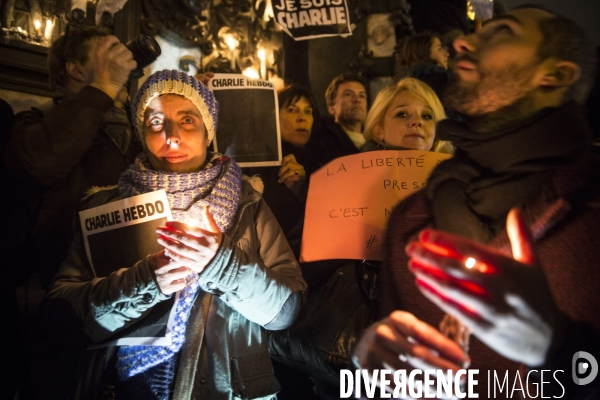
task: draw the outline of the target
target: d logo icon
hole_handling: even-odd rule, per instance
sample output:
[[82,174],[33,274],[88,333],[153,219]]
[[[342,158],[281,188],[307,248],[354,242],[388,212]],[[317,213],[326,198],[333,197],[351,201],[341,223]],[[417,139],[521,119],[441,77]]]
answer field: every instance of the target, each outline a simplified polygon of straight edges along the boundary
[[[589,353],[582,351],[580,351],[575,353],[572,359],[572,377],[575,384],[580,385],[586,385],[592,382],[596,377],[598,373],[598,364],[596,359]],[[578,375],[583,375],[588,371],[590,371],[588,376],[584,378],[579,378]],[[577,362],[581,359],[585,359],[587,362]]]

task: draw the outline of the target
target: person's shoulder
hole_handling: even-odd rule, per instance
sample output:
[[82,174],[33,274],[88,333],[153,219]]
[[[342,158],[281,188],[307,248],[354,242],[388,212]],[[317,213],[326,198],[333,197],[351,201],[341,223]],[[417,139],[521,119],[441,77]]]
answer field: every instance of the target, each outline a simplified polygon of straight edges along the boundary
[[595,199],[600,199],[600,155],[589,152],[584,155],[578,162],[568,166],[557,169],[551,183],[559,196],[568,198],[573,201],[578,203]]
[[242,186],[240,196],[240,204],[247,203],[255,203],[259,201],[262,197],[264,192],[264,183],[260,176],[257,175],[251,176],[244,175],[242,179]]
[[378,144],[371,140],[367,140],[364,145],[360,148],[359,153],[369,152],[373,151],[384,150]]
[[118,186],[114,186],[100,187],[93,187],[89,189],[85,196],[80,202],[80,210],[84,210],[89,209],[115,201],[123,199],[122,198],[119,192]]
[[431,204],[428,198],[425,190],[419,190],[406,198],[393,207],[388,224],[388,229],[395,229],[399,228],[403,230],[414,224],[412,222],[420,224],[421,221],[428,220],[432,218]]
[[343,128],[336,122],[335,121],[332,116],[328,115],[326,116],[321,116],[321,120],[320,120],[323,133],[324,132],[336,132],[343,131]]
[[57,105],[52,100],[48,100],[43,103],[36,106],[32,106],[31,108],[16,113],[14,119],[15,123],[33,119],[40,119],[50,110]]

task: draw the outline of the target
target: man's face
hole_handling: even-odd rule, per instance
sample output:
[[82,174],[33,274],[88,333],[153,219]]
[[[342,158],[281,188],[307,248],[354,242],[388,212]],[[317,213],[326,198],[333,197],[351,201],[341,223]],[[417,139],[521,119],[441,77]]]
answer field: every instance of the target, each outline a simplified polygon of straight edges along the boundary
[[346,123],[364,123],[367,112],[367,97],[365,87],[359,82],[351,81],[353,82],[345,82],[339,85],[336,95],[334,104],[329,107],[329,113],[335,117],[336,122],[343,124]]
[[467,116],[477,117],[492,113],[514,104],[525,98],[537,89],[536,77],[541,63],[536,54],[543,37],[538,23],[541,19],[548,18],[551,14],[535,9],[521,9],[489,20],[477,33],[455,39],[454,46],[457,52],[457,61],[453,70],[454,74],[444,97],[445,105]]

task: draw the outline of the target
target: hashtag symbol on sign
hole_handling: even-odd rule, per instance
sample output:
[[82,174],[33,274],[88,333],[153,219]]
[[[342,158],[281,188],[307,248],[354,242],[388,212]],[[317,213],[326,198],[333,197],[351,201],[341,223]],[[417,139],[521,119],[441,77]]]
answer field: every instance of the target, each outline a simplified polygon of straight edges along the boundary
[[371,235],[369,239],[369,240],[366,241],[368,250],[369,248],[370,250],[373,244],[374,243],[378,241],[377,237],[375,235]]

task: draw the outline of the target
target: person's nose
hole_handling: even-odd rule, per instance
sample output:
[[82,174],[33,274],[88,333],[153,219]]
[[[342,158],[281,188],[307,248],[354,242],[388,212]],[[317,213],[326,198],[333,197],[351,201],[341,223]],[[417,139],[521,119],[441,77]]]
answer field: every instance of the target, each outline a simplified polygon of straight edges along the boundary
[[410,118],[409,122],[409,125],[412,127],[422,127],[423,125],[423,118],[419,115],[414,115]]
[[475,34],[460,36],[453,41],[453,46],[456,51],[457,55],[459,55],[467,53],[471,53],[475,52],[476,48],[475,39]]
[[302,122],[306,120],[306,116],[303,114],[305,113],[299,112],[297,116],[297,120],[298,122]]
[[174,145],[179,145],[181,141],[181,136],[179,130],[179,126],[176,124],[167,123],[166,130],[166,141],[167,145],[176,144]]

